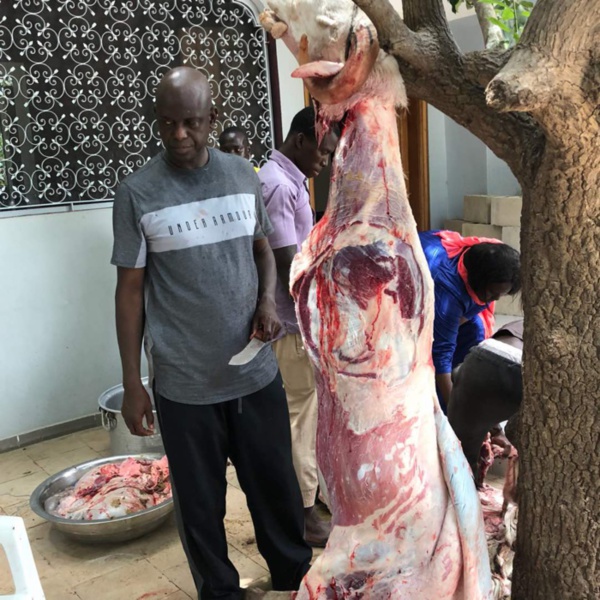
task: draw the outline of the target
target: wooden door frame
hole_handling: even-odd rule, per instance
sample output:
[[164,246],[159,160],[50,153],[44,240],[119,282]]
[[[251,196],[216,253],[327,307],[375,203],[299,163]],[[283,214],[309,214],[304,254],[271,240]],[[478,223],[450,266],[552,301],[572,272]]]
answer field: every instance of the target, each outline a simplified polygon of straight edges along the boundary
[[423,101],[409,98],[408,108],[398,117],[398,127],[402,160],[404,172],[407,179],[407,188],[410,205],[419,231],[425,231],[430,229],[430,201],[429,176],[428,125],[427,103]]

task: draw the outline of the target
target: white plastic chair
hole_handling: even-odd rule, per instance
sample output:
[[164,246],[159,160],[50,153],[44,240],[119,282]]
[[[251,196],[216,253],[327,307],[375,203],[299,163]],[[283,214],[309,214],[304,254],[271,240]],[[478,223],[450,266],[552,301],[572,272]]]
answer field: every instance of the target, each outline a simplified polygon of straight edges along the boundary
[[0,516],[0,545],[4,548],[12,575],[16,593],[7,595],[0,595],[0,600],[46,600],[41,585],[23,520],[21,517]]

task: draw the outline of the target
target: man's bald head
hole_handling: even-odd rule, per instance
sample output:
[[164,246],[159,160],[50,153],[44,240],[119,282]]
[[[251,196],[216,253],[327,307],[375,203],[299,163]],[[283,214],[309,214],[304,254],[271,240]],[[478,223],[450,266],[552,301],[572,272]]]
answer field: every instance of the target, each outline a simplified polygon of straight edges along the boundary
[[156,104],[165,102],[174,96],[184,96],[190,98],[194,98],[201,104],[211,103],[210,85],[205,75],[199,71],[190,67],[184,66],[172,69],[163,76],[156,89]]
[[217,111],[212,105],[209,82],[202,73],[189,67],[178,67],[166,73],[161,80],[156,91],[156,113],[160,137],[165,147],[168,162],[177,167],[191,169],[203,166],[209,159],[207,145],[210,131],[216,119]]

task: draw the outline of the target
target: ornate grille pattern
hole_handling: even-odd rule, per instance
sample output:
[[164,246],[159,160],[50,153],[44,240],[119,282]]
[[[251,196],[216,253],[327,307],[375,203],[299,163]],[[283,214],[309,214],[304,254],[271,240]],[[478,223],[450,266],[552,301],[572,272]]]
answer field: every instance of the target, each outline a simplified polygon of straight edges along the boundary
[[256,12],[241,0],[0,0],[0,209],[75,202],[91,202],[111,199],[118,182],[154,155],[161,147],[154,120],[153,95],[160,77],[170,68],[186,63],[202,70],[208,76],[220,118],[212,142],[223,128],[235,124],[248,131],[255,165],[264,162],[272,145],[272,121],[265,33],[256,22]]

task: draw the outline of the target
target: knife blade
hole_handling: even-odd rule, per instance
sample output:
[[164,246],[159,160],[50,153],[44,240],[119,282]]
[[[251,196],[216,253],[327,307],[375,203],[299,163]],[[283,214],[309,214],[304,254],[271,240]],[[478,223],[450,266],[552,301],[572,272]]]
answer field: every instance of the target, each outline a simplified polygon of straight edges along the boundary
[[228,364],[232,366],[241,366],[247,364],[254,359],[263,348],[272,342],[264,342],[257,338],[253,338],[242,351],[232,357]]

